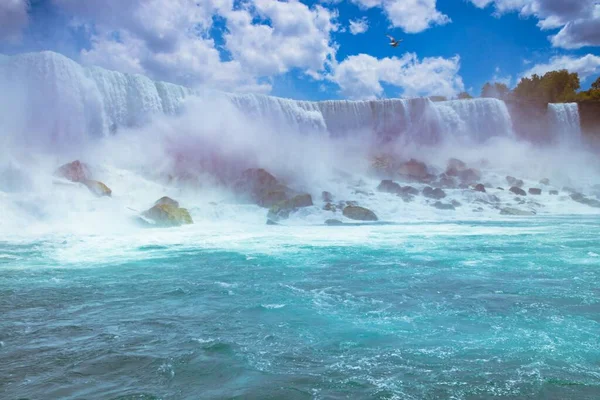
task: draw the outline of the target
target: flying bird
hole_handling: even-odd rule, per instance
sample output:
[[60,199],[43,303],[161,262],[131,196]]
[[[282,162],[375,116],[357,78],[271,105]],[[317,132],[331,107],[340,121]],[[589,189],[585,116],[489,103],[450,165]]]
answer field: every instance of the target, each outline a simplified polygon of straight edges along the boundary
[[390,40],[390,46],[394,47],[394,48],[398,46],[399,43],[403,41],[403,39],[397,40],[393,37],[390,35],[386,35]]

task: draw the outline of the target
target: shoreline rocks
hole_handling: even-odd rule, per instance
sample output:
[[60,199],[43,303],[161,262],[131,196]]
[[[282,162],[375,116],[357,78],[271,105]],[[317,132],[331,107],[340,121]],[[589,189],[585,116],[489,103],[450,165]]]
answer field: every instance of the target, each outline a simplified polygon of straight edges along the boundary
[[[169,198],[162,198],[157,201],[153,207],[142,213],[142,215],[145,219],[153,222],[153,224],[146,223],[147,225],[159,227],[174,227],[189,224],[193,224],[193,221],[187,209],[178,207],[179,203]],[[168,201],[163,199],[170,199]]]
[[350,219],[361,221],[378,221],[378,218],[374,212],[366,208],[358,206],[346,206],[343,210],[343,215]]

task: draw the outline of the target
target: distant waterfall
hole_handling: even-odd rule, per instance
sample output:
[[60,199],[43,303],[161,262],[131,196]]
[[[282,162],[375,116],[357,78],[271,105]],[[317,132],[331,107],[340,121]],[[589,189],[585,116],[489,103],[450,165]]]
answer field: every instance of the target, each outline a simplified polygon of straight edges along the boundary
[[[107,136],[119,127],[141,126],[150,117],[157,114],[175,115],[182,109],[185,99],[200,94],[189,88],[162,82],[155,82],[144,76],[115,72],[96,67],[83,67],[62,55],[50,52],[40,52],[0,58],[0,128],[24,132],[34,137],[26,139],[46,144],[57,142],[73,144],[87,137]],[[222,97],[253,120],[261,121],[272,130],[303,134],[313,134],[341,137],[355,135],[369,135],[380,142],[400,138],[405,141],[422,144],[434,144],[447,139],[475,142],[482,142],[492,137],[512,135],[511,119],[504,102],[494,99],[475,99],[434,103],[427,98],[405,99],[387,99],[368,101],[300,101],[253,94],[242,95],[223,93],[215,93],[203,97],[210,101],[217,97]],[[572,112],[560,113],[560,120],[570,120]],[[20,126],[9,126],[8,121],[20,120]]]
[[581,142],[581,129],[579,111],[577,103],[557,103],[548,105],[550,128],[552,135],[554,141],[561,143],[568,143],[575,144]]

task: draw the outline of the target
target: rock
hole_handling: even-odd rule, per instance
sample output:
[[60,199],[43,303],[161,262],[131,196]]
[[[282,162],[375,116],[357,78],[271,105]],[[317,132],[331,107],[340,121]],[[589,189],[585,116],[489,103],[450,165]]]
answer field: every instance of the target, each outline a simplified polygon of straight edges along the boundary
[[331,203],[327,203],[323,208],[323,210],[327,211],[336,212],[337,210],[337,206]]
[[85,180],[81,182],[94,194],[99,197],[108,196],[106,197],[111,197],[112,193],[111,189],[107,187],[104,183],[98,181],[92,180]]
[[398,173],[405,178],[422,182],[423,181],[429,181],[434,177],[429,174],[427,166],[425,163],[418,161],[414,159],[411,159],[407,162],[401,164],[398,170]]
[[344,225],[344,223],[343,222],[336,219],[329,219],[325,221],[325,224],[329,226],[337,226]]
[[497,187],[498,190],[500,190],[504,191],[505,189],[501,187]]
[[454,207],[461,207],[462,205],[459,201],[455,200],[452,200],[451,203]]
[[467,183],[470,184],[475,182],[481,179],[481,175],[480,171],[477,170],[472,168],[469,168],[458,172],[458,177],[463,183]]
[[541,189],[537,188],[529,188],[528,191],[529,194],[534,195],[541,195],[542,191]]
[[299,208],[308,207],[313,205],[312,198],[310,194],[301,194],[294,197],[290,199],[282,201],[272,206],[269,210],[268,214],[268,218],[274,221],[278,221],[279,219],[283,219],[288,218],[291,213],[295,211]]
[[457,187],[457,183],[455,179],[452,177],[446,174],[440,174],[439,179],[439,181],[434,184],[436,187],[453,189]]
[[590,199],[586,197],[580,193],[574,193],[569,197],[575,201],[579,203],[587,205],[591,207],[598,208],[600,208],[600,200]]
[[571,187],[564,187],[561,189],[565,192],[570,193],[577,193],[579,192],[575,189]]
[[375,156],[372,161],[371,168],[380,175],[392,175],[394,168],[397,164],[395,161],[393,156],[388,154],[382,154],[384,155]]
[[92,175],[89,168],[86,164],[77,160],[70,163],[64,165],[60,167],[55,171],[54,175],[67,179],[73,182],[82,182],[92,179]]
[[541,179],[539,183],[546,186],[550,185],[550,180],[548,178],[544,178],[542,179]]
[[266,225],[271,225],[276,226],[274,225],[279,225],[278,223],[270,219],[267,219]]
[[380,184],[378,185],[377,190],[380,192],[396,194],[400,194],[403,193],[402,187],[397,183],[392,181],[393,180],[382,180]]
[[441,189],[440,188],[436,188],[434,189],[428,186],[423,189],[422,193],[425,197],[438,200],[446,197],[446,193]]
[[451,204],[443,203],[438,201],[434,203],[433,206],[434,207],[441,210],[455,210],[455,206]]
[[330,203],[333,201],[333,196],[330,192],[326,191],[323,191],[321,195],[323,202]]
[[461,171],[467,169],[466,163],[460,160],[455,158],[452,158],[448,160],[447,166],[447,170],[453,169],[451,170]]
[[286,186],[278,182],[276,178],[264,169],[249,169],[243,172],[241,176],[234,185],[234,190],[240,195],[245,197],[256,204],[262,207],[270,207],[284,201],[289,199],[298,194],[294,191]]
[[142,215],[143,217],[154,221],[156,227],[169,227],[180,226],[186,224],[193,224],[193,221],[187,209],[178,207],[168,204],[159,204],[146,211]]
[[518,187],[514,186],[510,188],[509,191],[515,194],[522,196],[526,196],[526,192],[522,189]]
[[506,215],[525,216],[532,216],[536,214],[534,213],[536,212],[517,209],[518,208],[505,207],[504,209],[503,207],[500,213],[502,215]]
[[500,202],[500,199],[495,195],[491,195],[488,197],[490,201],[496,203]]
[[486,190],[483,184],[477,184],[476,186],[475,184],[474,190],[478,192],[481,192],[486,193]]
[[411,186],[403,186],[402,189],[402,193],[409,195],[415,196],[419,194],[419,190]]
[[515,178],[511,176],[507,176],[506,179],[506,180],[510,186],[520,188],[524,185],[524,182],[522,180]]
[[466,183],[460,183],[458,186],[459,189],[469,189],[469,185]]
[[377,215],[370,210],[363,207],[357,206],[348,206],[343,209],[343,215],[350,219],[362,221],[378,221]]
[[559,194],[558,190],[550,190],[549,193],[551,195],[557,195]]
[[154,205],[164,205],[164,204],[173,206],[178,208],[179,206],[179,202],[169,197],[165,196],[156,201]]

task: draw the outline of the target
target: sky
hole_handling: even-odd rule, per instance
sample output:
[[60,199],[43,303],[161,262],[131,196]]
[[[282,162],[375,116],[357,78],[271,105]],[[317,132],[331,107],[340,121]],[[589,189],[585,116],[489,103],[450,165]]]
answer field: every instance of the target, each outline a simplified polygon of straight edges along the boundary
[[[600,0],[0,0],[0,53],[7,54],[48,50],[61,53],[84,65],[96,65],[121,72],[143,74],[155,79],[193,87],[206,87],[233,92],[253,92],[305,100],[394,98],[438,95],[452,98],[463,91],[478,97],[485,82],[502,82],[513,88],[523,76],[564,68],[579,73],[584,90],[600,75]],[[403,40],[397,48],[389,46],[388,34]]]

